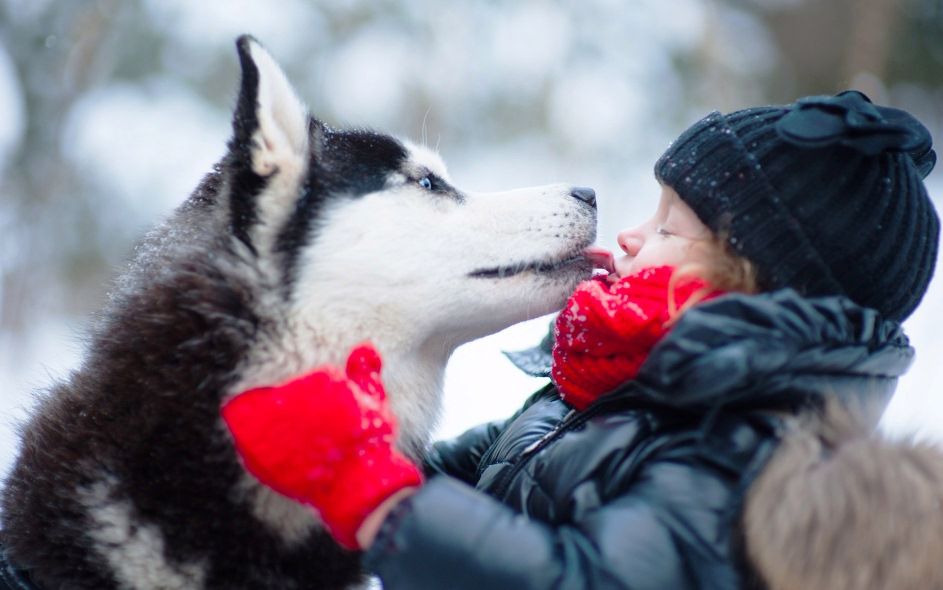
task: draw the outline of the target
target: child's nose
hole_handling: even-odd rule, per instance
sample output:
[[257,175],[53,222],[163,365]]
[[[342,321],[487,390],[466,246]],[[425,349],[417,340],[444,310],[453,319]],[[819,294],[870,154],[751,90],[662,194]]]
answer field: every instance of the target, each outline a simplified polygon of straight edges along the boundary
[[625,230],[619,233],[617,237],[617,242],[623,251],[630,256],[636,257],[644,242],[644,240],[636,228]]

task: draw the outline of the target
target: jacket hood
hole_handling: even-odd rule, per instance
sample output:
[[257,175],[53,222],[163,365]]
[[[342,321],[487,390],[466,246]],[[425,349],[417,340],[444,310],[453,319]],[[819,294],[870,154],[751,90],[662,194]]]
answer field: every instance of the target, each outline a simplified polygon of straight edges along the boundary
[[[805,298],[790,289],[755,295],[730,294],[688,310],[664,339],[655,346],[636,379],[609,395],[632,394],[666,405],[700,411],[725,406],[801,406],[830,394],[878,405],[887,402],[899,378],[912,363],[914,352],[898,323],[883,319],[875,310],[861,307],[844,297]],[[507,355],[520,367],[531,375],[549,375],[549,341],[532,350]]]

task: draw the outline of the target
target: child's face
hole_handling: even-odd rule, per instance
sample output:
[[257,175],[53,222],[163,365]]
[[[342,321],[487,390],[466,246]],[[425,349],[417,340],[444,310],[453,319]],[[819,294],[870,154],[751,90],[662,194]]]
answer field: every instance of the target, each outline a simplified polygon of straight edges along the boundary
[[690,263],[707,263],[712,249],[696,246],[710,240],[712,234],[708,227],[704,225],[689,206],[685,204],[671,187],[663,186],[657,210],[651,218],[637,227],[624,230],[618,234],[617,240],[625,255],[616,257],[614,262],[615,272],[609,275],[613,281],[646,268],[667,265],[677,267]]

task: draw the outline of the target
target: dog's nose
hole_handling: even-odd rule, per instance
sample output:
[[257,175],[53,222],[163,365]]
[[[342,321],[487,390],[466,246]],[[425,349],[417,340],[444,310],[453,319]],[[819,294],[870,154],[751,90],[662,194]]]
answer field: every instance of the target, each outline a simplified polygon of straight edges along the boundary
[[575,187],[571,189],[570,195],[586,203],[595,209],[596,206],[596,197],[595,192],[592,188],[584,187]]

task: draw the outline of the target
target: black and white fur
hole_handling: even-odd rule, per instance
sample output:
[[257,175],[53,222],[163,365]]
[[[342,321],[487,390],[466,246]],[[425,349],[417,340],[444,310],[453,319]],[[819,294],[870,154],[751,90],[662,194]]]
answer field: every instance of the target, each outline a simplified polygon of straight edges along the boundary
[[45,393],[22,433],[21,453],[2,493],[2,542],[11,559],[45,588],[132,589],[345,588],[364,581],[356,555],[340,549],[322,530],[313,511],[265,489],[242,468],[218,411],[223,400],[250,387],[281,383],[324,363],[341,364],[352,345],[370,339],[384,356],[384,378],[401,430],[398,446],[419,460],[438,415],[444,366],[456,346],[522,320],[555,310],[590,269],[580,254],[595,238],[595,208],[588,192],[557,185],[490,194],[467,193],[451,185],[441,159],[427,149],[370,131],[333,129],[308,115],[277,63],[254,39],[244,36],[236,42],[243,75],[228,153],[168,221],[145,237],[94,328],[82,366]]

